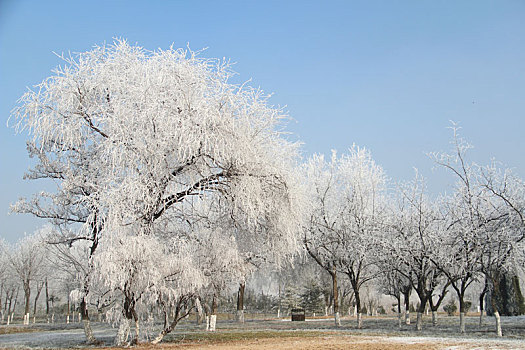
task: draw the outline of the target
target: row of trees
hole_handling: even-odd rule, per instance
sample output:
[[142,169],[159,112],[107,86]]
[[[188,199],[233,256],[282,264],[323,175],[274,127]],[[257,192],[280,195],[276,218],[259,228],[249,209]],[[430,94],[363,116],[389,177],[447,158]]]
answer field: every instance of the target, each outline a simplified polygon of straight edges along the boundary
[[415,288],[423,306],[431,302],[441,280],[461,293],[483,272],[497,293],[497,274],[523,255],[523,184],[506,173],[500,174],[496,168],[473,168],[463,162],[464,144],[457,144],[458,156],[436,155],[437,161],[454,172],[460,180],[455,194],[432,202],[426,196],[421,177],[399,188],[397,196],[391,196],[384,171],[374,163],[368,151],[354,146],[347,155],[339,156],[334,152],[330,161],[316,154],[302,166],[298,156],[298,144],[290,141],[284,130],[285,113],[269,104],[261,90],[229,83],[232,73],[227,62],[203,59],[191,51],[170,49],[151,52],[118,40],[112,45],[100,47],[72,58],[63,57],[67,64],[24,96],[13,114],[18,130],[29,132],[28,152],[35,161],[26,178],[53,180],[57,185],[55,192],[41,192],[12,206],[14,211],[47,219],[54,227],[45,239],[60,251],[62,262],[75,272],[77,287],[70,297],[79,303],[87,341],[96,342],[90,325],[89,308],[108,309],[108,316],[119,325],[116,343],[138,342],[142,323],[156,314],[164,318],[164,326],[152,343],[160,342],[194,308],[209,315],[209,328],[214,329],[218,295],[232,283],[238,284],[238,316],[241,321],[246,277],[260,266],[281,266],[303,249],[331,276],[333,308],[337,325],[339,321],[337,277],[343,273],[350,279],[359,312],[361,305],[360,287],[374,277],[392,280],[394,291]]
[[[455,292],[459,301],[461,332],[465,332],[466,294],[468,288],[476,281],[484,281],[485,287],[480,296],[481,312],[485,294],[490,291],[491,308],[496,319],[497,334],[501,335],[499,302],[504,275],[516,276],[518,266],[523,266],[525,227],[523,217],[525,206],[525,187],[523,182],[508,170],[501,170],[495,164],[480,166],[467,161],[466,154],[470,146],[458,136],[458,129],[454,126],[453,153],[434,153],[430,155],[436,163],[451,172],[457,179],[453,192],[433,198],[428,195],[424,179],[417,173],[412,181],[396,185],[394,191],[388,191],[386,178],[381,168],[373,161],[369,152],[354,146],[347,155],[339,156],[334,152],[330,161],[326,161],[323,156],[315,156],[305,165],[312,207],[310,220],[304,235],[305,247],[310,255],[332,278],[334,295],[337,294],[337,274],[347,275],[353,289],[359,314],[361,309],[360,286],[375,278],[386,293],[397,298],[401,323],[401,296],[404,295],[407,306],[411,290],[419,297],[416,328],[421,329],[423,312],[428,304],[433,314],[434,324],[437,310],[450,288]],[[334,299],[335,323],[339,325],[337,298]],[[357,316],[358,327],[361,327],[361,317]]]
[[22,237],[16,244],[9,244],[4,241],[0,241],[0,323],[13,324],[15,315],[23,315],[23,322],[27,324],[43,318],[46,322],[50,323],[62,317],[67,322],[76,318],[76,306],[69,293],[77,287],[77,272],[64,254],[63,245],[49,245],[47,239],[53,228],[49,226],[45,226],[32,235]]

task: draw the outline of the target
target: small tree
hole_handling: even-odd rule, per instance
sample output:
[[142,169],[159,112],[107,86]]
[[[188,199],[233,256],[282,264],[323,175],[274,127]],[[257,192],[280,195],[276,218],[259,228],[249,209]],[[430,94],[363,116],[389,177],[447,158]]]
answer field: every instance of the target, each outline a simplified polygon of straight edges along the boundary
[[304,285],[304,290],[300,297],[301,297],[301,305],[305,310],[306,312],[315,313],[321,313],[323,304],[323,292],[321,288],[315,280],[309,280],[305,286]]
[[452,299],[449,300],[449,301],[443,308],[444,311],[447,312],[448,316],[453,316],[457,310],[457,306],[454,300]]

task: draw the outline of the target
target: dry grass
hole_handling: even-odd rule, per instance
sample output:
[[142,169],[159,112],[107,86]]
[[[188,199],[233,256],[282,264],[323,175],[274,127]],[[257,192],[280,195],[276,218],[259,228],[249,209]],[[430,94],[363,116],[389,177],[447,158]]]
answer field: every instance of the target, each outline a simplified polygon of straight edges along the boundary
[[0,334],[13,334],[18,333],[37,332],[42,330],[40,328],[23,326],[0,326]]
[[[316,350],[392,350],[396,349],[411,350],[476,349],[515,349],[515,348],[491,344],[483,345],[463,342],[419,340],[413,341],[397,341],[386,338],[374,337],[344,336],[329,334],[311,334],[306,336],[300,335],[289,337],[268,337],[270,338],[259,337],[240,339],[236,340],[219,338],[209,342],[197,342],[171,343],[161,344],[154,346],[150,344],[140,345],[134,348],[138,350],[174,350],[178,349],[191,350],[199,349],[206,350],[244,350],[248,349],[263,350],[293,350],[297,349]],[[110,347],[106,347],[105,350],[118,350],[122,348]]]

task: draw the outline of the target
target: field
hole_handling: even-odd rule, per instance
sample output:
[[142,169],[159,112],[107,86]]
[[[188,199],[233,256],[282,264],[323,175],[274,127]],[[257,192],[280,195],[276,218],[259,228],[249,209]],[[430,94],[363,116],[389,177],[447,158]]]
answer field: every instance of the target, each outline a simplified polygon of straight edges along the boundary
[[[287,319],[249,319],[244,325],[226,320],[219,321],[217,332],[206,332],[203,325],[197,325],[192,319],[183,323],[158,346],[143,344],[136,349],[270,349],[274,350],[295,349],[313,349],[317,350],[334,349],[402,349],[406,350],[425,349],[525,349],[525,317],[511,317],[503,318],[504,337],[499,339],[494,336],[494,322],[492,318],[486,318],[483,326],[479,326],[477,317],[467,317],[467,335],[459,335],[457,328],[458,318],[442,316],[437,327],[432,327],[430,319],[425,318],[424,329],[420,332],[414,331],[414,325],[398,327],[396,318],[390,317],[372,317],[364,319],[364,328],[360,330],[356,329],[354,318],[343,318],[341,327],[335,328],[331,319],[322,318],[310,319],[305,322],[291,322]],[[95,336],[103,342],[97,347],[84,345],[83,330],[78,322],[68,324],[39,324],[27,326],[0,326],[0,349],[53,349],[82,348],[115,349],[110,345],[117,330],[104,323],[94,323]],[[151,330],[146,336],[154,336],[155,330]]]

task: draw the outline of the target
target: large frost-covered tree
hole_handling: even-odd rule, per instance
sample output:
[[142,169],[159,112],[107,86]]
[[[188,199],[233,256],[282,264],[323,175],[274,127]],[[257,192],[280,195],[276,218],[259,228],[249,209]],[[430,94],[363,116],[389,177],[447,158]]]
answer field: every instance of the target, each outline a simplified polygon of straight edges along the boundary
[[[56,69],[54,74],[21,98],[20,105],[14,112],[20,130],[27,130],[31,136],[28,145],[30,155],[38,159],[27,177],[54,179],[58,186],[54,193],[38,193],[32,200],[22,200],[14,206],[14,211],[30,213],[50,220],[65,232],[63,241],[71,244],[78,240],[90,240],[87,273],[81,293],[82,314],[88,340],[94,341],[89,324],[87,300],[99,245],[109,244],[115,235],[134,244],[137,237],[155,235],[160,244],[179,234],[180,222],[191,220],[192,203],[196,201],[218,202],[218,196],[222,199],[232,219],[243,223],[249,232],[262,232],[254,229],[264,224],[269,242],[282,242],[279,249],[294,251],[301,206],[297,204],[301,198],[292,170],[297,152],[297,145],[284,138],[283,123],[286,117],[281,109],[270,106],[265,95],[259,89],[228,83],[233,73],[228,62],[200,58],[195,52],[174,49],[151,51],[117,40],[111,45],[98,47],[74,57],[64,58],[65,65]],[[122,250],[122,261],[132,261],[132,250]],[[109,258],[108,263],[116,263],[117,271],[121,263]]]

